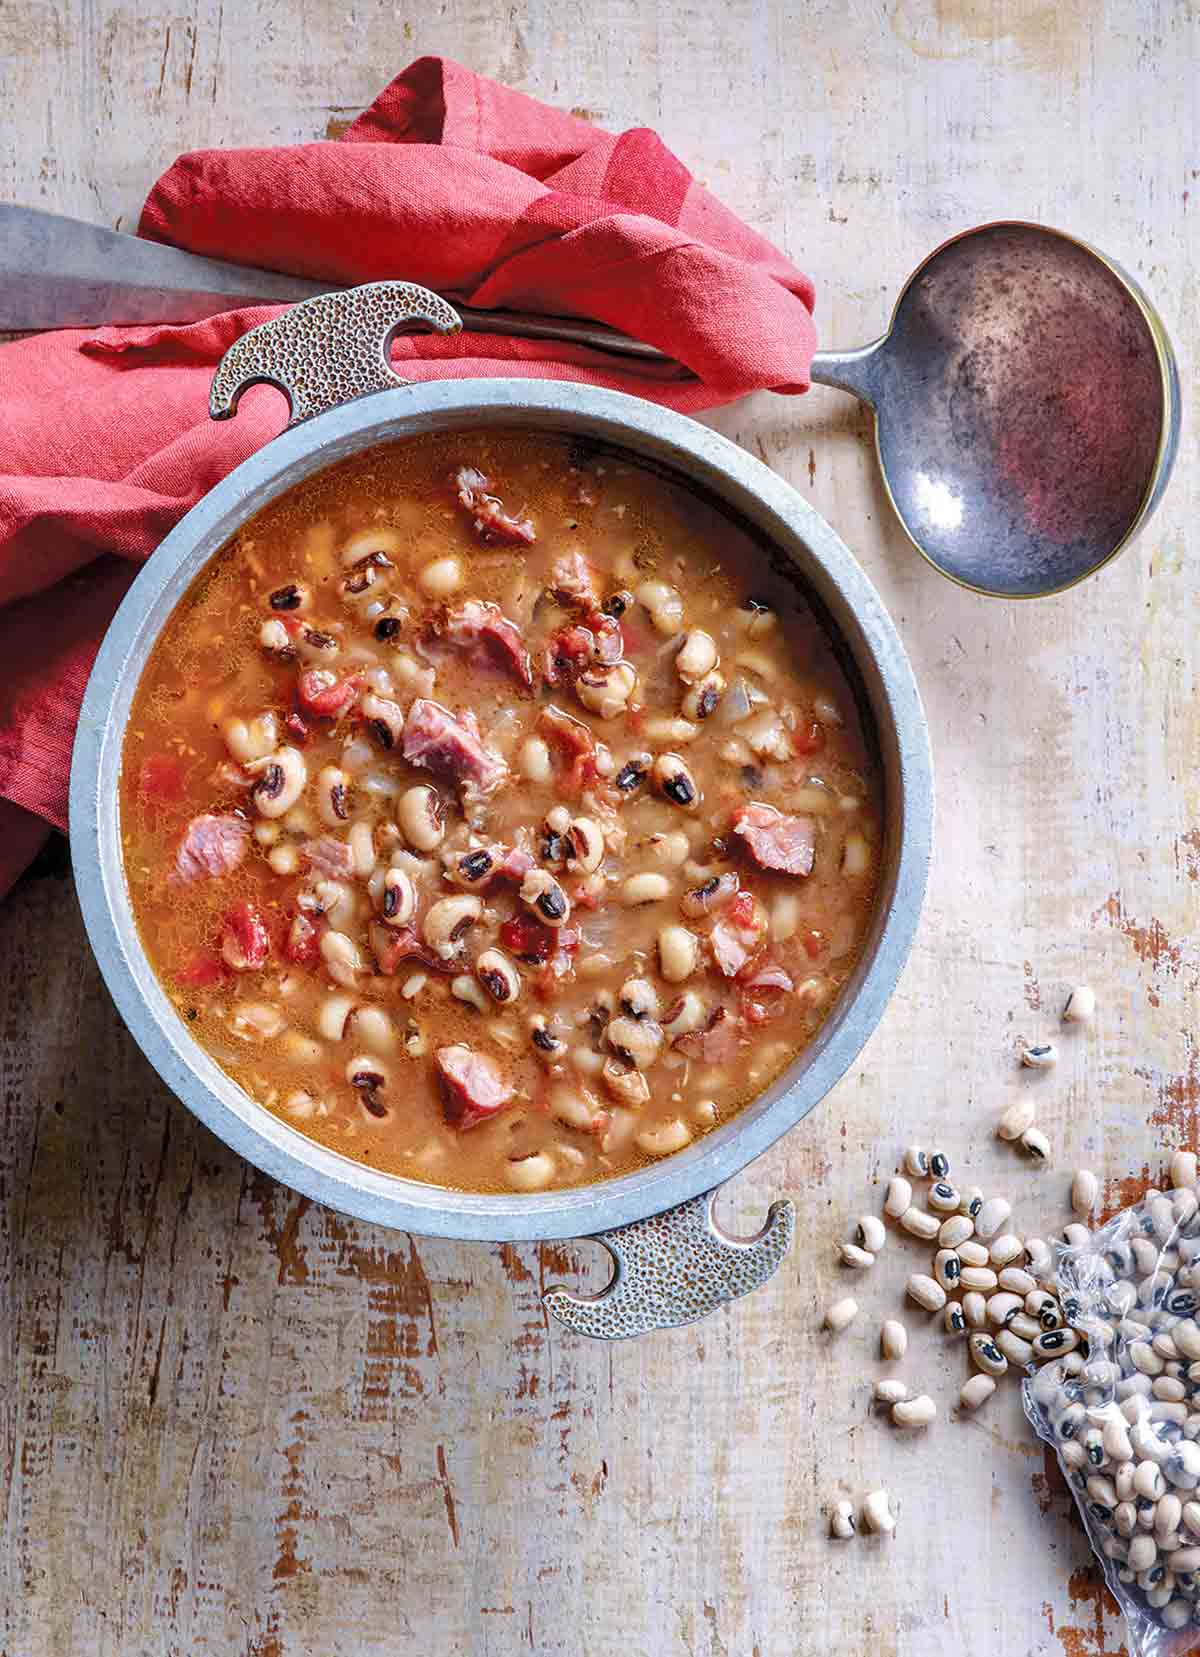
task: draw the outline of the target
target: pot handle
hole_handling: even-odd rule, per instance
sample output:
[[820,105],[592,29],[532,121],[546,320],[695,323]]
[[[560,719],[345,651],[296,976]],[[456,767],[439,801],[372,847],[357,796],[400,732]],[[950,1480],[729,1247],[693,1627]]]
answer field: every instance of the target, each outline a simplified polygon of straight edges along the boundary
[[616,1340],[692,1323],[727,1302],[762,1286],[775,1272],[791,1246],[795,1225],[794,1204],[786,1198],[772,1203],[762,1229],[749,1239],[729,1235],[716,1220],[713,1207],[719,1190],[711,1190],[663,1213],[590,1237],[607,1249],[615,1268],[609,1284],[595,1296],[577,1296],[560,1286],[550,1287],[542,1297],[547,1310],[570,1329],[592,1338]]
[[269,383],[284,393],[290,406],[289,427],[355,398],[408,384],[389,365],[389,347],[397,333],[421,322],[445,335],[462,329],[461,318],[444,299],[423,287],[400,281],[385,281],[318,295],[247,331],[225,352],[213,379],[208,410],[215,421],[234,417],[241,394],[254,383]]

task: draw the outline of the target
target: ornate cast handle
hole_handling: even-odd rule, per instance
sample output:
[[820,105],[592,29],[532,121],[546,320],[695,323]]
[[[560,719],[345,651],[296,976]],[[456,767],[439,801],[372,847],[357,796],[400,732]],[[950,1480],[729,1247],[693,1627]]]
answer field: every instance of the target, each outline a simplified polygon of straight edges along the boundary
[[791,1246],[795,1224],[794,1204],[784,1198],[771,1204],[765,1224],[755,1236],[743,1239],[731,1236],[718,1225],[713,1211],[717,1192],[712,1190],[666,1212],[590,1238],[607,1248],[615,1267],[611,1281],[598,1295],[579,1297],[558,1286],[545,1291],[544,1304],[555,1317],[577,1333],[600,1339],[621,1339],[694,1322],[725,1303],[759,1288],[773,1275]]
[[462,325],[458,314],[445,300],[421,286],[389,280],[315,296],[245,333],[228,349],[217,368],[211,387],[209,413],[215,421],[234,417],[242,391],[264,381],[282,391],[290,402],[289,427],[357,397],[408,384],[389,367],[389,344],[401,329],[420,322],[444,334],[458,331]]

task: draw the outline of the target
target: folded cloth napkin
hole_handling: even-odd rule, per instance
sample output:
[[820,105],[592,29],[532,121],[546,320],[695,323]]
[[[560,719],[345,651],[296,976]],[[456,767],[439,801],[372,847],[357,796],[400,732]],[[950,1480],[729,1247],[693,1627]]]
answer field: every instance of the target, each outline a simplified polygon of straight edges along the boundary
[[[597,318],[658,346],[692,370],[695,378],[579,347],[474,334],[405,336],[394,347],[398,371],[409,380],[518,374],[608,385],[688,412],[715,406],[758,389],[805,391],[814,347],[811,282],[778,251],[723,207],[647,129],[611,135],[442,59],[422,57],[396,78],[340,141],[275,148],[198,152],[181,157],[154,186],[138,233],[195,252],[343,284],[404,277],[476,304]],[[0,346],[0,895],[27,865],[51,827],[65,828],[70,747],[86,678],[105,628],[141,561],[206,490],[283,427],[283,402],[269,394],[247,397],[235,422],[214,425],[207,417],[208,382],[222,354],[242,332],[276,313],[267,307],[228,312],[193,325],[68,330]]]

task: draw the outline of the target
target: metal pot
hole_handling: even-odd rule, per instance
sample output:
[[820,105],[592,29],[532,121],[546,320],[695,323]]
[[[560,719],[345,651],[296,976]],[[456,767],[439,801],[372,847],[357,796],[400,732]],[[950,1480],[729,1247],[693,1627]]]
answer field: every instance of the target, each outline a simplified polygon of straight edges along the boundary
[[[903,966],[918,922],[930,855],[933,791],[927,727],[909,663],[876,591],[836,534],[792,488],[730,441],[686,417],[625,395],[576,384],[514,378],[405,384],[387,366],[388,345],[399,328],[420,320],[444,330],[458,326],[453,311],[433,295],[405,284],[382,283],[307,301],[239,339],[213,379],[212,414],[229,418],[244,387],[264,380],[286,391],[292,406],[292,426],[214,487],[174,529],[133,583],[100,647],[81,710],[71,776],[70,827],[76,883],[88,933],[105,981],[132,1034],[165,1082],[216,1135],[266,1173],[329,1206],[368,1221],[429,1235],[475,1240],[594,1238],[607,1246],[617,1269],[601,1295],[582,1299],[557,1288],[546,1295],[551,1311],[580,1332],[609,1338],[687,1322],[766,1280],[786,1253],[795,1223],[791,1202],[776,1202],[756,1238],[731,1239],[712,1218],[714,1191],[808,1114],[847,1069],[878,1022]],[[159,634],[202,567],[250,517],[302,479],[359,451],[420,432],[514,425],[596,438],[704,490],[790,560],[844,652],[883,771],[886,836],[876,915],[862,958],[816,1038],[783,1076],[745,1109],[679,1154],[616,1179],[540,1195],[475,1194],[439,1188],[374,1171],[318,1144],[274,1116],[245,1094],[198,1045],[159,985],[139,942],[123,871],[117,794],[122,748],[132,697]]]

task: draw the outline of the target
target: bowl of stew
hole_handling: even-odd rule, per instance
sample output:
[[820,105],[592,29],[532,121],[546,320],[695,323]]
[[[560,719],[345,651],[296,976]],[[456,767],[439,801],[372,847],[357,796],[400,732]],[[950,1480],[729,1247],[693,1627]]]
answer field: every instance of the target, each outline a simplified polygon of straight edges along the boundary
[[908,661],[879,597],[840,539],[796,491],[731,442],[688,418],[615,392],[567,383],[496,379],[385,388],[298,422],[218,484],[172,532],[138,576],[102,644],[82,710],[72,775],[71,834],[81,905],[102,973],[130,1029],[165,1082],[226,1142],[276,1178],[346,1213],[426,1234],[495,1240],[590,1235],[642,1220],[718,1186],[807,1114],[846,1069],[881,1016],[914,936],[929,862],[932,784],[926,725]]

